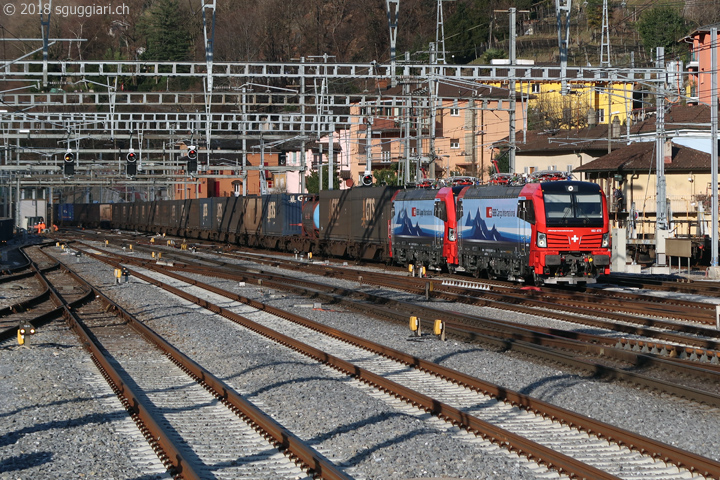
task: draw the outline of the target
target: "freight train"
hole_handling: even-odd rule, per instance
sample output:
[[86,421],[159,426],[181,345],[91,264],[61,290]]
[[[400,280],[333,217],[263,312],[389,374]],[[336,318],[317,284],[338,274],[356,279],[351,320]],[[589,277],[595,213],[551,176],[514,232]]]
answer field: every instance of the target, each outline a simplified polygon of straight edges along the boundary
[[598,184],[576,181],[555,181],[518,185],[459,185],[440,188],[362,187],[305,195],[280,193],[258,196],[156,201],[144,203],[97,204],[58,204],[55,217],[61,226],[124,229],[301,253],[311,252],[317,257],[329,256],[421,267],[437,271],[466,272],[476,277],[501,278],[534,283],[593,283],[598,275],[608,274],[610,266],[610,238],[606,200]]

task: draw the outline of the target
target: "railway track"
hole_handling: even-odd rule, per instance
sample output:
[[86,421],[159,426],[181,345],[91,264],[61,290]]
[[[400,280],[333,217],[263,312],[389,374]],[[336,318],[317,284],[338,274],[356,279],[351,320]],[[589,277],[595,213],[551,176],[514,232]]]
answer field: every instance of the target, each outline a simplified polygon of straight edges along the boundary
[[[55,299],[64,306],[63,313],[68,323],[81,339],[96,364],[153,448],[175,478],[192,479],[217,478],[256,478],[260,474],[274,478],[296,479],[306,475],[296,462],[304,466],[312,477],[327,479],[345,479],[350,478],[329,461],[235,392],[211,373],[193,361],[77,275],[70,273],[70,266],[64,265],[65,271],[79,283],[91,290],[93,296],[80,308],[71,307],[53,283],[41,274]],[[275,445],[275,449],[268,449],[268,442]]]
[[651,290],[667,292],[672,292],[707,296],[720,298],[720,282],[714,281],[708,281],[698,282],[682,277],[659,277],[631,275],[613,273],[606,279],[608,283],[646,290]]
[[[422,329],[432,331],[436,319],[441,319],[448,335],[467,341],[476,341],[500,350],[509,350],[561,363],[591,374],[624,380],[711,405],[720,405],[718,386],[719,382],[720,366],[710,360],[711,356],[717,358],[718,347],[712,336],[718,332],[708,331],[708,338],[694,337],[686,333],[678,334],[648,329],[636,329],[631,332],[642,337],[629,341],[622,337],[545,328],[500,321],[476,315],[465,315],[426,305],[419,305],[349,290],[341,290],[313,281],[295,279],[205,258],[196,261],[217,265],[212,267],[176,263],[167,267],[176,271],[215,276],[241,282],[258,283],[280,289],[289,290],[310,297],[315,297],[388,320],[406,323],[411,316],[419,317]],[[504,308],[533,315],[538,314],[577,323],[578,316],[494,301],[490,301],[455,293],[439,293],[435,291],[431,297],[496,308]],[[394,276],[388,279],[381,275],[372,279],[366,273],[364,281],[393,288],[403,288],[404,283],[410,285],[409,291],[419,293],[416,279]],[[123,261],[147,267],[152,261],[124,256],[119,258]],[[319,275],[335,275],[337,271],[319,264]],[[682,345],[653,342],[656,337],[686,343]],[[617,328],[615,324],[595,319],[594,323],[610,328]],[[186,262],[195,261],[197,256],[188,254]],[[687,346],[689,341],[702,347]],[[358,281],[356,270],[350,274]],[[357,304],[358,298],[368,303]],[[686,354],[677,355],[678,350]]]
[[[0,309],[0,342],[15,337],[21,327],[25,328],[29,325],[36,330],[62,314],[62,308],[47,286],[44,277],[65,277],[59,270],[59,262],[50,259],[39,251],[39,246],[28,246],[19,250],[25,258],[26,271],[7,275],[0,276],[0,291],[5,300],[4,304]],[[58,287],[64,292],[69,303],[73,304],[82,302],[88,291],[73,282]]]
[[[170,272],[152,273],[146,268],[137,267],[131,274],[222,315],[311,357],[325,362],[333,367],[456,425],[545,463],[567,474],[591,478],[630,478],[637,474],[648,474],[655,478],[679,478],[693,471],[700,475],[713,476],[720,473],[718,463],[681,452],[673,448],[564,411],[514,392],[507,392],[469,377],[332,329],[320,326],[291,313],[278,311],[270,306],[240,298],[235,294],[194,281],[189,285],[182,275]],[[219,307],[216,294],[255,308],[252,320],[232,312],[230,306]],[[104,253],[92,255],[117,265],[115,257]],[[624,445],[643,450],[646,455],[641,455]],[[667,466],[667,460],[679,466],[680,470]],[[303,327],[287,326],[288,319]],[[327,336],[320,339],[316,333],[320,331]]]

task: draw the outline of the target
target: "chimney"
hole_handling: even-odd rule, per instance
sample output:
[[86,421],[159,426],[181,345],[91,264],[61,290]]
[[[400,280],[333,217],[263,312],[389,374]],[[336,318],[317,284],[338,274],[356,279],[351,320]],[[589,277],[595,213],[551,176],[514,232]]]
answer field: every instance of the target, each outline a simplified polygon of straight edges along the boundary
[[620,127],[621,127],[619,119],[616,115],[612,120],[611,133],[611,137],[614,138],[619,138],[620,136]]
[[671,164],[672,162],[672,142],[670,139],[666,139],[664,145],[664,163],[667,164]]
[[592,108],[590,108],[587,113],[587,117],[588,127],[592,127],[596,126],[597,122],[597,116],[596,111]]

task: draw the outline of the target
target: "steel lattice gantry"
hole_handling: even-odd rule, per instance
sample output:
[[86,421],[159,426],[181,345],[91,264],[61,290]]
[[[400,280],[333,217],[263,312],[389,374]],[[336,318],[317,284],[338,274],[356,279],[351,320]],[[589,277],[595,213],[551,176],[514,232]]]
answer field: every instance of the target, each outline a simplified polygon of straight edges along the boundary
[[[249,140],[261,138],[268,142],[299,138],[313,140],[359,120],[350,117],[349,110],[352,106],[395,105],[400,109],[414,99],[406,95],[390,96],[377,86],[394,78],[400,83],[415,84],[431,81],[454,81],[466,86],[498,81],[535,82],[564,80],[569,83],[591,81],[656,83],[663,72],[660,68],[650,69],[572,67],[563,72],[559,66],[495,65],[435,65],[399,63],[394,72],[391,66],[376,63],[356,64],[330,63],[326,61],[317,63],[301,62],[289,63],[153,62],[63,61],[51,62],[45,74],[42,61],[17,61],[0,66],[0,108],[4,153],[3,171],[15,169],[30,171],[48,165],[47,171],[54,171],[49,157],[60,153],[71,143],[84,139],[111,142],[132,137],[133,132],[141,132],[145,142],[164,140],[163,144],[147,145],[144,154],[160,153],[172,148],[174,156],[181,153],[172,140],[195,136],[209,126],[213,140]],[[213,92],[131,92],[118,89],[118,79],[134,78],[187,78],[196,79],[199,85],[213,78]],[[55,139],[58,144],[55,152],[45,150],[34,156],[32,149],[19,144],[33,139]],[[88,149],[88,153],[98,154],[109,153],[107,163],[112,164],[112,153],[117,153],[117,146],[110,143],[107,147]],[[41,83],[46,74],[52,92],[34,93],[32,87]],[[92,91],[94,85],[103,85],[106,91]],[[326,85],[324,92],[314,91],[317,85]],[[322,105],[316,105],[318,93],[322,93]]]

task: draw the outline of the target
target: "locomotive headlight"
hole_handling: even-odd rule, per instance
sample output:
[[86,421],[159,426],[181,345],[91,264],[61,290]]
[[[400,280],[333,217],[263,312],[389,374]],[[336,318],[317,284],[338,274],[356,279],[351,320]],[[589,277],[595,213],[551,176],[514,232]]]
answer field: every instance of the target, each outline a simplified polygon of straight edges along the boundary
[[602,246],[603,248],[607,248],[609,247],[610,239],[609,233],[604,233],[602,239]]
[[456,233],[455,229],[451,228],[449,228],[448,233],[448,240],[452,242],[456,241]]
[[546,248],[547,246],[547,237],[545,233],[538,232],[537,237],[537,243],[538,247],[542,248]]

